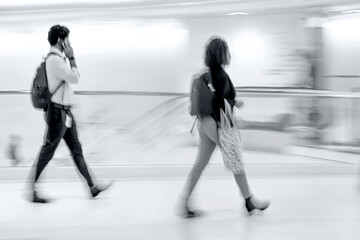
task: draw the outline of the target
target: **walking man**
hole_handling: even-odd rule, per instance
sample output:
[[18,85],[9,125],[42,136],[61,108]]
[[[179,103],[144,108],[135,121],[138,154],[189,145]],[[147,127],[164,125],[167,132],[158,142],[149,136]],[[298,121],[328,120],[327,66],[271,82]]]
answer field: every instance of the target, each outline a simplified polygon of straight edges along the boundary
[[56,149],[61,140],[64,139],[71,153],[75,164],[81,174],[87,182],[91,194],[94,198],[101,192],[107,189],[111,184],[101,187],[94,184],[88,168],[83,156],[82,147],[79,141],[76,124],[71,109],[74,91],[73,93],[72,85],[78,83],[80,76],[77,67],[73,49],[70,44],[69,37],[70,30],[66,26],[55,25],[48,31],[48,40],[51,46],[49,54],[46,60],[46,70],[49,90],[53,94],[51,98],[51,102],[45,111],[45,118],[47,126],[47,130],[45,134],[45,139],[38,156],[36,164],[34,166],[34,176],[32,180],[32,189],[33,193],[31,201],[38,203],[45,203],[49,200],[40,197],[36,190],[36,184],[42,172],[54,155]]

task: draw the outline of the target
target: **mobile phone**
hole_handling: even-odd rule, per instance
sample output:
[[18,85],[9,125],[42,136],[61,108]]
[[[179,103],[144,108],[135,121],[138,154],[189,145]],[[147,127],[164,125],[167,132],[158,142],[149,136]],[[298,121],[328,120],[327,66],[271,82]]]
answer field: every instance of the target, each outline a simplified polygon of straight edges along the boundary
[[70,47],[71,45],[69,40],[68,39],[64,39],[64,42],[66,47]]

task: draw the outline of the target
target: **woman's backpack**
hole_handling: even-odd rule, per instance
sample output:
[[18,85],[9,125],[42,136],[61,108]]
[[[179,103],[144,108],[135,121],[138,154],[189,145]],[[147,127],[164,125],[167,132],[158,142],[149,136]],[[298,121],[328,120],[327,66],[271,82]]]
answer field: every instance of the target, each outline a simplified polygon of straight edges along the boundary
[[189,111],[190,115],[195,116],[208,116],[212,114],[214,110],[214,106],[216,103],[216,98],[214,94],[211,90],[208,85],[209,82],[211,82],[211,77],[210,73],[206,72],[195,78],[193,81],[190,94],[190,104]]

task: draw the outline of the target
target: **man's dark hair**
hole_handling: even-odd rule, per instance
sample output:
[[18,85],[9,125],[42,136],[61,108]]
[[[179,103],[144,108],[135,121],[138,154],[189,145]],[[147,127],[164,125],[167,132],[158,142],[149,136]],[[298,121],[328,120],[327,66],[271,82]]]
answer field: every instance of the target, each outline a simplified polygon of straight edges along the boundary
[[51,27],[48,33],[48,40],[50,44],[52,46],[56,44],[58,40],[58,38],[63,39],[64,39],[69,35],[70,31],[67,27],[59,25],[54,25],[56,26]]
[[205,65],[211,69],[216,68],[223,66],[228,65],[230,61],[230,55],[228,45],[226,41],[220,37],[216,36],[211,38],[210,38],[206,46],[204,59]]

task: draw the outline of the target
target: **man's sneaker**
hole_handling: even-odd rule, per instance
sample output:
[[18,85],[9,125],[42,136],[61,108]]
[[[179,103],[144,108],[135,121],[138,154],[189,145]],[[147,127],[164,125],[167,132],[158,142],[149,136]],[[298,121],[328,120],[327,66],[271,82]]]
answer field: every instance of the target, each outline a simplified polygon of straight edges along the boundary
[[93,198],[94,196],[94,198],[100,194],[98,193],[100,193],[106,190],[112,186],[113,185],[113,181],[105,185],[100,186],[96,185],[94,185],[94,186],[90,188],[90,191],[92,195]]
[[47,203],[50,202],[46,199],[42,198],[37,195],[36,191],[34,191],[33,194],[31,201],[34,203]]

